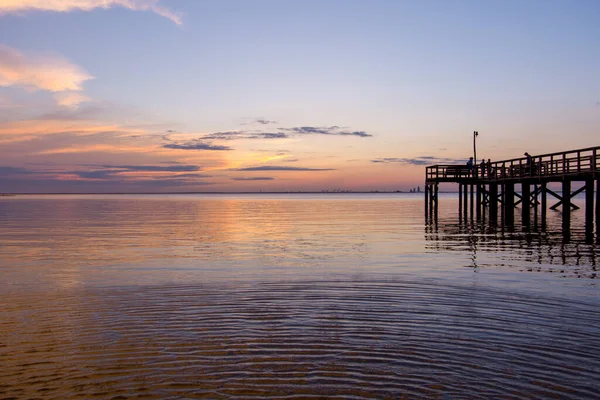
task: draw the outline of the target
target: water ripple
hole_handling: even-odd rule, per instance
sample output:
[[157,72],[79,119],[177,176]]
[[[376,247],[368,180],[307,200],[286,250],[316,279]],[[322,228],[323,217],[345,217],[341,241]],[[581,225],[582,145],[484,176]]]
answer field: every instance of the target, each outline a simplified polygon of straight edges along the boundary
[[600,312],[593,305],[578,301],[567,302],[547,296],[530,296],[491,288],[396,280],[392,281],[283,282],[210,285],[184,285],[58,290],[41,297],[13,293],[6,299],[0,326],[0,357],[3,369],[0,385],[0,398],[210,398],[333,398],[356,399],[409,398],[479,399],[498,398],[514,399],[547,398],[576,399],[597,398],[600,357],[598,346]]

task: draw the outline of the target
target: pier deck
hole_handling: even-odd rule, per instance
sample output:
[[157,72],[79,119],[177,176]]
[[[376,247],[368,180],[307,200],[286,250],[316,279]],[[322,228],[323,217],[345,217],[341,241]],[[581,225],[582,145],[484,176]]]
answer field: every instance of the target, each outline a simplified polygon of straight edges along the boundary
[[435,165],[426,168],[426,184],[432,184],[445,182],[466,183],[499,183],[510,182],[519,183],[523,181],[540,182],[560,182],[567,178],[573,181],[582,181],[588,179],[598,179],[600,171],[600,146],[576,150],[532,156],[532,162],[528,165],[526,157],[492,162],[488,168],[487,164],[483,169],[479,164],[475,165],[470,173],[466,165]]

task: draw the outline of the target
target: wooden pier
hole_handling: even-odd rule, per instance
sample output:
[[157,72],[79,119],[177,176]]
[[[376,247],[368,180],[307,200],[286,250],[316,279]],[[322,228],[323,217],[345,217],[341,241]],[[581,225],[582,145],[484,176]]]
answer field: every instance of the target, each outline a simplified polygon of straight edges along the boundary
[[[571,223],[571,212],[580,208],[571,202],[571,198],[585,191],[585,234],[593,236],[595,223],[597,241],[600,235],[600,146],[588,148],[498,161],[483,165],[475,162],[472,168],[462,165],[434,165],[426,168],[425,200],[425,217],[437,220],[439,183],[459,183],[459,215],[463,218],[480,218],[486,214],[492,224],[497,223],[499,215],[504,225],[513,226],[516,207],[521,206],[522,225],[529,226],[532,212],[537,222],[538,212],[541,217],[541,223],[545,224],[548,207],[548,195],[552,196],[557,202],[548,208],[554,210],[561,208],[563,232],[569,232]],[[562,189],[560,195],[549,188],[548,183],[559,183]],[[582,182],[582,186],[576,190],[572,191],[573,182]],[[515,190],[516,185],[520,186],[520,192]]]

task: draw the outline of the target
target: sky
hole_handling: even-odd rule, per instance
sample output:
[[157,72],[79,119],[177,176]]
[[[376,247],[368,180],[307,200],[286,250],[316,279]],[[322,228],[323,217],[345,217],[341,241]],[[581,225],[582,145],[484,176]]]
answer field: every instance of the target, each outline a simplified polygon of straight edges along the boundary
[[478,130],[477,155],[494,160],[522,157],[524,150],[534,155],[600,145],[600,2],[596,0],[251,0],[0,0],[0,193],[216,192],[303,191],[407,191],[424,183],[426,165],[464,163],[473,152],[473,130]]

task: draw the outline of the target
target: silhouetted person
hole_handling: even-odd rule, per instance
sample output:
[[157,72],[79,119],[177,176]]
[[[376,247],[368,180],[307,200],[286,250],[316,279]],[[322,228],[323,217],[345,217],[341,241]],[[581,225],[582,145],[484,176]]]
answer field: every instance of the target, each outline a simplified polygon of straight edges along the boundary
[[533,158],[528,152],[523,153],[526,157],[527,170],[525,171],[529,173],[529,174],[533,174],[534,167],[534,163]]
[[467,168],[468,176],[470,176],[472,175],[473,167],[473,157],[470,157],[466,164]]
[[481,176],[482,178],[485,177],[485,159],[482,159],[481,163],[479,165],[481,173]]
[[487,171],[488,177],[492,178],[492,166],[491,161],[489,158],[486,164]]

